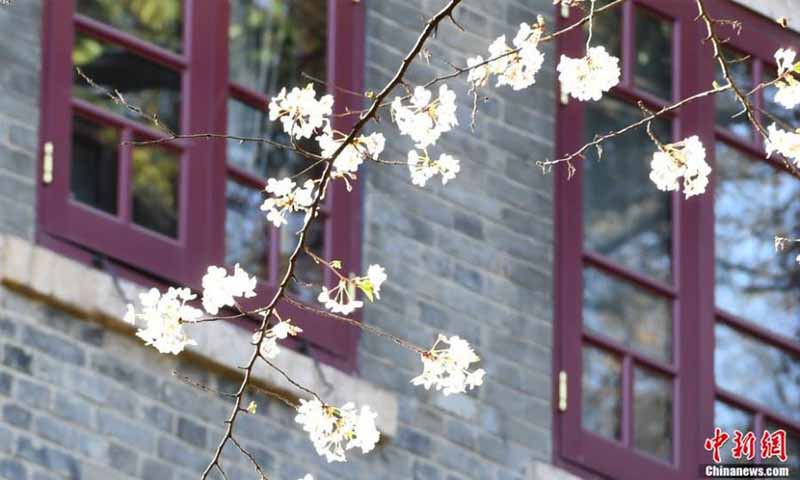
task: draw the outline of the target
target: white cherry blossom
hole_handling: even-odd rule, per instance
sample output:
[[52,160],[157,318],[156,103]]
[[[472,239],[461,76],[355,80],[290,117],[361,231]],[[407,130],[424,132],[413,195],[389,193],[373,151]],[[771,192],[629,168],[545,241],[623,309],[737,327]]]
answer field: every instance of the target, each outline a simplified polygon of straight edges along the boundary
[[778,76],[783,77],[774,85],[779,89],[774,97],[774,101],[788,109],[794,109],[800,102],[800,81],[798,78],[800,64],[795,63],[796,52],[792,49],[778,49],[774,55],[778,66]]
[[323,304],[326,308],[332,312],[347,315],[359,308],[363,307],[363,301],[357,300],[357,291],[360,290],[371,302],[376,298],[380,299],[380,290],[382,285],[388,278],[384,268],[377,264],[370,265],[365,276],[352,276],[348,278],[340,277],[336,286],[330,289],[323,286],[317,300]]
[[[279,352],[278,340],[282,340],[291,336],[295,336],[304,330],[291,323],[291,319],[281,320],[279,319],[277,323],[266,330],[266,333],[259,350],[262,356],[269,359],[276,358]],[[252,342],[256,345],[261,337],[261,331],[256,331],[252,337]]]
[[[465,392],[482,384],[485,373],[484,369],[469,370],[471,364],[480,360],[468,342],[457,336],[447,337],[440,334],[430,351],[421,354],[421,359],[423,363],[423,373],[411,380],[411,384],[420,385],[427,389],[433,388],[442,391],[444,395]],[[441,344],[448,344],[446,348],[436,348]]]
[[311,440],[318,454],[325,457],[328,462],[346,462],[345,451],[354,448],[360,448],[364,454],[372,450],[379,440],[380,435],[375,425],[376,413],[368,406],[363,406],[359,412],[351,401],[339,408],[324,404],[316,399],[308,401],[301,398],[295,421],[302,425],[304,431],[308,432]]
[[218,313],[220,308],[233,306],[237,297],[251,298],[255,296],[256,278],[248,275],[237,262],[234,268],[234,274],[229,276],[225,268],[213,266],[209,266],[202,280],[203,294],[202,304],[207,313],[214,315]]
[[609,54],[603,46],[590,47],[586,56],[579,58],[572,58],[562,55],[557,69],[562,92],[582,101],[592,100],[599,101],[603,94],[619,83],[620,76],[619,59]]
[[391,105],[392,115],[401,133],[410,136],[418,148],[424,148],[436,142],[442,134],[451,130],[453,126],[458,125],[456,116],[455,93],[445,85],[441,85],[439,89],[439,95],[436,100],[432,100],[432,92],[420,86],[415,88],[408,105],[404,104],[402,97],[396,97]]
[[421,156],[417,151],[413,150],[409,152],[407,161],[411,178],[413,184],[422,187],[426,185],[427,181],[437,174],[441,175],[442,184],[446,185],[448,181],[454,179],[456,175],[460,170],[460,162],[453,157],[447,154],[441,154],[438,160],[434,160],[429,157],[427,151],[423,151]]
[[681,141],[659,147],[658,151],[654,153],[651,163],[650,179],[654,182],[658,189],[664,191],[674,191],[679,189],[678,179],[683,177],[683,188],[686,198],[703,193],[708,185],[708,176],[711,172],[711,168],[705,160],[706,153],[703,145],[697,136],[691,136]]
[[[385,137],[380,133],[375,132],[369,135],[362,135],[356,138],[349,144],[344,149],[336,158],[333,164],[332,178],[356,179],[356,174],[359,167],[366,159],[378,159],[384,148],[385,144]],[[326,133],[317,138],[320,147],[322,156],[329,158],[337,151],[346,138],[343,137],[336,139],[331,131]]]
[[147,292],[140,294],[141,313],[137,313],[132,305],[128,305],[125,317],[126,322],[135,325],[139,319],[144,323],[144,328],[139,329],[136,335],[145,341],[146,345],[151,345],[162,353],[178,354],[188,345],[198,345],[194,340],[185,335],[181,324],[195,321],[202,316],[202,311],[186,304],[187,301],[195,300],[196,296],[187,288],[178,289],[171,287],[163,295],[154,287]]
[[792,131],[786,131],[779,128],[774,124],[768,126],[768,136],[765,147],[766,151],[768,157],[776,152],[790,160],[796,165],[800,167],[800,130]]
[[313,84],[309,83],[303,90],[295,86],[288,94],[286,88],[282,88],[278,95],[272,98],[269,104],[269,117],[271,121],[280,120],[285,132],[296,139],[311,138],[316,130],[322,128],[328,120],[328,116],[332,113],[333,95],[324,95],[317,100]]
[[315,183],[313,180],[307,180],[302,187],[298,187],[295,182],[288,178],[278,180],[274,178],[269,178],[265,190],[271,196],[266,199],[261,206],[260,209],[267,212],[266,219],[276,227],[280,227],[287,223],[286,217],[288,213],[293,212],[305,211],[308,214],[314,201]]

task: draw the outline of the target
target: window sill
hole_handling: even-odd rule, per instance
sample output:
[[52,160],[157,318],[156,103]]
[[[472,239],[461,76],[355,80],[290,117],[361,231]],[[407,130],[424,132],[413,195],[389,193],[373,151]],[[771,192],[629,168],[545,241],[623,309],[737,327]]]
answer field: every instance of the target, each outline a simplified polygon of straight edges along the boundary
[[[134,331],[123,319],[126,302],[123,297],[134,300],[145,288],[125,279],[114,280],[110,275],[15,236],[0,235],[0,282],[104,324],[110,328],[130,335]],[[351,401],[372,406],[378,413],[377,426],[384,435],[391,437],[397,432],[398,405],[396,396],[365,381],[324,364],[315,365],[315,360],[287,348],[279,347],[281,351],[275,361],[291,378],[317,392],[332,404],[340,404]],[[190,327],[190,334],[199,344],[189,348],[189,354],[232,371],[238,371],[238,366],[246,363],[249,349],[231,348],[231,345],[249,345],[251,332],[232,323],[221,322],[217,324]],[[301,398],[301,392],[288,384],[279,373],[264,365],[253,372],[254,380],[291,397]]]

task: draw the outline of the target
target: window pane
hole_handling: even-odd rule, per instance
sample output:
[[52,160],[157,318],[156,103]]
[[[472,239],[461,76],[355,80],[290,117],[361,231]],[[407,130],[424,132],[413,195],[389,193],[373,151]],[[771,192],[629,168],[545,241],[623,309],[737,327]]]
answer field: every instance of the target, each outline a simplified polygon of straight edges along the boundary
[[584,346],[583,351],[582,398],[582,424],[583,428],[598,434],[615,439],[620,439],[621,407],[621,362],[619,358],[596,347]]
[[95,123],[78,116],[73,116],[72,157],[70,176],[70,182],[72,198],[76,200],[111,214],[117,214],[118,182],[118,146],[120,141],[119,134],[116,129]]
[[[774,86],[763,89],[765,111],[770,115],[789,125],[796,126],[800,117],[800,111],[797,109],[789,109],[775,102],[774,98],[779,89]],[[777,76],[777,70],[771,67],[765,67],[764,78],[765,81],[773,81]],[[774,121],[765,114],[764,123],[769,124]],[[786,127],[781,127],[785,129]]]
[[268,0],[231,0],[231,22],[229,30],[230,74],[232,80],[257,91],[269,94],[277,93],[282,86],[304,84],[309,81],[300,77],[301,72],[325,80],[327,37],[327,0],[282,1]]
[[585,268],[584,273],[583,323],[585,329],[614,339],[627,346],[670,363],[672,347],[671,306],[670,302],[631,284],[606,275],[595,269]]
[[[715,94],[717,124],[726,128],[735,135],[747,139],[751,139],[753,135],[752,127],[747,119],[746,115],[737,115],[743,110],[731,91]],[[728,49],[723,49],[723,54],[729,62],[730,75],[742,90],[749,91],[753,86],[752,69],[752,62],[744,55]],[[716,70],[716,80],[719,85],[723,85],[727,83],[722,74],[721,69],[717,65]]]
[[[621,18],[622,9],[618,7],[612,7],[611,9],[600,13],[595,17],[592,25],[593,45],[601,45],[605,47],[611,55],[621,59],[621,47],[622,23]],[[594,7],[598,9],[610,3],[613,0],[597,0]],[[588,32],[588,22],[583,28]]]
[[269,228],[267,224],[265,215],[259,209],[264,198],[260,190],[250,188],[228,179],[226,193],[226,265],[233,265],[238,263],[250,274],[269,281],[268,252]]
[[[307,302],[313,302],[316,298],[316,294],[323,283],[323,272],[324,266],[316,264],[308,254],[301,253],[297,260],[295,271],[295,276],[300,283],[313,284],[313,288],[296,282],[291,282],[289,289],[293,295]],[[287,223],[279,230],[281,242],[280,256],[281,268],[279,275],[283,275],[288,266],[288,261],[297,244],[298,237],[295,233],[302,230],[305,214],[296,212],[287,216]],[[321,216],[314,221],[310,227],[306,241],[306,246],[317,255],[324,259],[325,217]]]
[[[94,82],[108,90],[120,92],[129,104],[139,107],[148,115],[155,115],[170,128],[177,131],[180,123],[180,74],[136,55],[122,48],[77,32],[73,52],[73,62]],[[74,73],[73,80],[73,95],[110,111],[144,122],[138,115],[122,105],[116,103],[104,93],[88,85],[84,79]]]
[[672,23],[642,9],[636,8],[636,48],[634,82],[635,86],[664,99],[672,99]]
[[[669,281],[671,276],[671,195],[658,191],[649,179],[649,163],[655,147],[642,128],[628,134],[616,137],[604,143],[602,158],[598,159],[596,150],[591,150],[584,161],[583,202],[584,243],[586,248],[602,254],[625,266],[660,280]],[[586,140],[590,141],[595,135],[623,127],[642,118],[637,107],[605,97],[602,101],[587,105],[585,122]],[[671,141],[669,123],[654,123],[654,132],[665,142]]]
[[90,17],[147,41],[175,51],[181,51],[182,45],[182,2],[178,0],[76,0],[76,12]]
[[716,145],[716,171],[718,182],[715,192],[716,303],[720,308],[777,333],[800,341],[800,292],[800,270],[795,259],[800,251],[800,244],[794,243],[781,251],[775,251],[773,237],[777,234],[785,237],[800,238],[800,182],[788,174],[781,173],[760,159],[752,159],[723,143]]
[[[714,426],[719,428],[731,436],[731,443],[734,434],[734,430],[738,430],[745,434],[751,431],[755,433],[754,420],[753,416],[748,412],[737,408],[721,401],[716,401],[714,413],[715,417]],[[722,448],[720,452],[722,459],[722,463],[744,463],[753,462],[745,458],[733,459],[730,448]],[[759,445],[756,445],[757,450]]]
[[798,470],[800,470],[800,432],[794,431],[787,427],[769,422],[764,426],[771,434],[780,429],[786,430],[786,450],[788,458],[787,463],[783,464],[776,458],[772,458],[766,461],[766,463],[774,464],[778,464],[789,467],[792,474],[797,474]]
[[672,382],[670,378],[647,369],[637,366],[634,370],[634,446],[661,459],[669,461],[672,456],[672,410],[673,406],[672,397]]
[[716,324],[715,329],[716,342],[715,359],[715,378],[718,386],[737,394],[795,420],[800,420],[800,359],[788,353],[763,343],[750,336],[743,334],[724,324]]
[[137,224],[162,234],[177,238],[180,166],[180,155],[161,146],[143,146],[133,148],[132,159],[132,190],[133,204],[132,219]]

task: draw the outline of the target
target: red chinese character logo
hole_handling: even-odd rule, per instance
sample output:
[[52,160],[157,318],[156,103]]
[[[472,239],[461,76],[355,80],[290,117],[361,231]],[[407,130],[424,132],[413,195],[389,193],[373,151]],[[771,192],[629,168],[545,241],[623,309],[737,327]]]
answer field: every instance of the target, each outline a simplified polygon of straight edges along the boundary
[[772,433],[766,430],[764,432],[760,440],[761,454],[761,459],[768,459],[776,456],[781,462],[787,462],[786,439],[786,434],[785,430],[779,429]]
[[755,459],[755,448],[756,436],[752,431],[745,434],[738,430],[734,430],[734,439],[733,437],[734,446],[732,449],[732,457],[739,460],[743,456],[750,460]]
[[[720,428],[716,427],[713,438],[707,438],[704,443],[705,450],[713,452],[712,458],[715,463],[720,463],[721,461],[720,450],[730,437],[730,435],[724,432]],[[763,442],[762,447],[763,449]]]

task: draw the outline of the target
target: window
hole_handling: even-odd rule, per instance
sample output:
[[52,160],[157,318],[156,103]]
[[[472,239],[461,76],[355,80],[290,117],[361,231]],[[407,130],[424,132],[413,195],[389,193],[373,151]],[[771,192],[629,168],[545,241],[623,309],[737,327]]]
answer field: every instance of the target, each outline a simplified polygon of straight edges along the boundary
[[[39,241],[86,261],[104,259],[139,281],[162,283],[178,283],[197,288],[206,266],[238,263],[260,279],[260,299],[273,294],[295,240],[291,224],[280,230],[269,228],[259,209],[266,177],[294,174],[306,168],[305,160],[260,143],[200,139],[132,145],[130,141],[147,142],[166,136],[132,106],[137,106],[145,116],[156,115],[163,127],[179,134],[220,133],[285,141],[283,134],[268,123],[267,102],[283,86],[303,85],[314,79],[318,92],[333,84],[336,111],[357,110],[361,99],[338,92],[360,90],[363,71],[363,5],[333,0],[297,2],[166,0],[71,0],[48,3],[45,9],[45,45],[43,62],[42,143],[52,153],[53,181],[39,183]],[[358,191],[346,194],[342,185],[331,189],[310,242],[319,255],[341,258],[346,269],[360,269],[360,205]],[[355,330],[326,321],[322,328],[309,329],[311,346],[319,350],[318,356],[345,369],[354,369]],[[300,281],[320,284],[329,280],[316,265],[303,259],[296,272]],[[115,101],[76,73],[75,66],[107,91],[118,91],[127,102]],[[312,320],[306,311],[286,311],[300,324]],[[337,117],[335,127],[344,130],[348,120]],[[297,288],[291,293],[308,301]]]
[[[760,435],[764,428],[785,428],[791,441],[798,442],[800,351],[797,251],[774,252],[772,234],[800,237],[800,221],[795,213],[800,181],[786,173],[779,162],[764,161],[763,147],[744,119],[730,117],[739,110],[734,98],[723,96],[696,101],[653,123],[653,131],[664,143],[699,134],[713,163],[715,184],[706,194],[686,200],[681,193],[659,192],[649,179],[649,164],[654,147],[642,128],[604,143],[601,159],[594,151],[578,164],[572,180],[557,170],[556,371],[567,374],[568,400],[566,411],[556,413],[555,441],[558,460],[569,469],[615,479],[665,479],[694,478],[699,465],[711,462],[702,444],[715,427],[749,429]],[[557,154],[571,153],[598,134],[616,130],[642,117],[637,101],[654,110],[711,86],[717,68],[708,46],[699,46],[704,33],[692,1],[668,2],[636,0],[599,17],[594,39],[621,57],[621,84],[599,102],[569,102],[559,106]],[[797,41],[783,30],[735,5],[722,0],[710,2],[712,16],[746,21],[741,37],[731,33],[729,56],[746,59],[735,64],[733,75],[745,85],[754,85],[775,73],[771,58],[776,49]],[[581,56],[586,38],[577,30],[559,41],[559,53]],[[770,111],[785,115],[772,104],[770,90],[756,101]],[[570,18],[561,20],[565,26],[582,16],[574,8]]]

